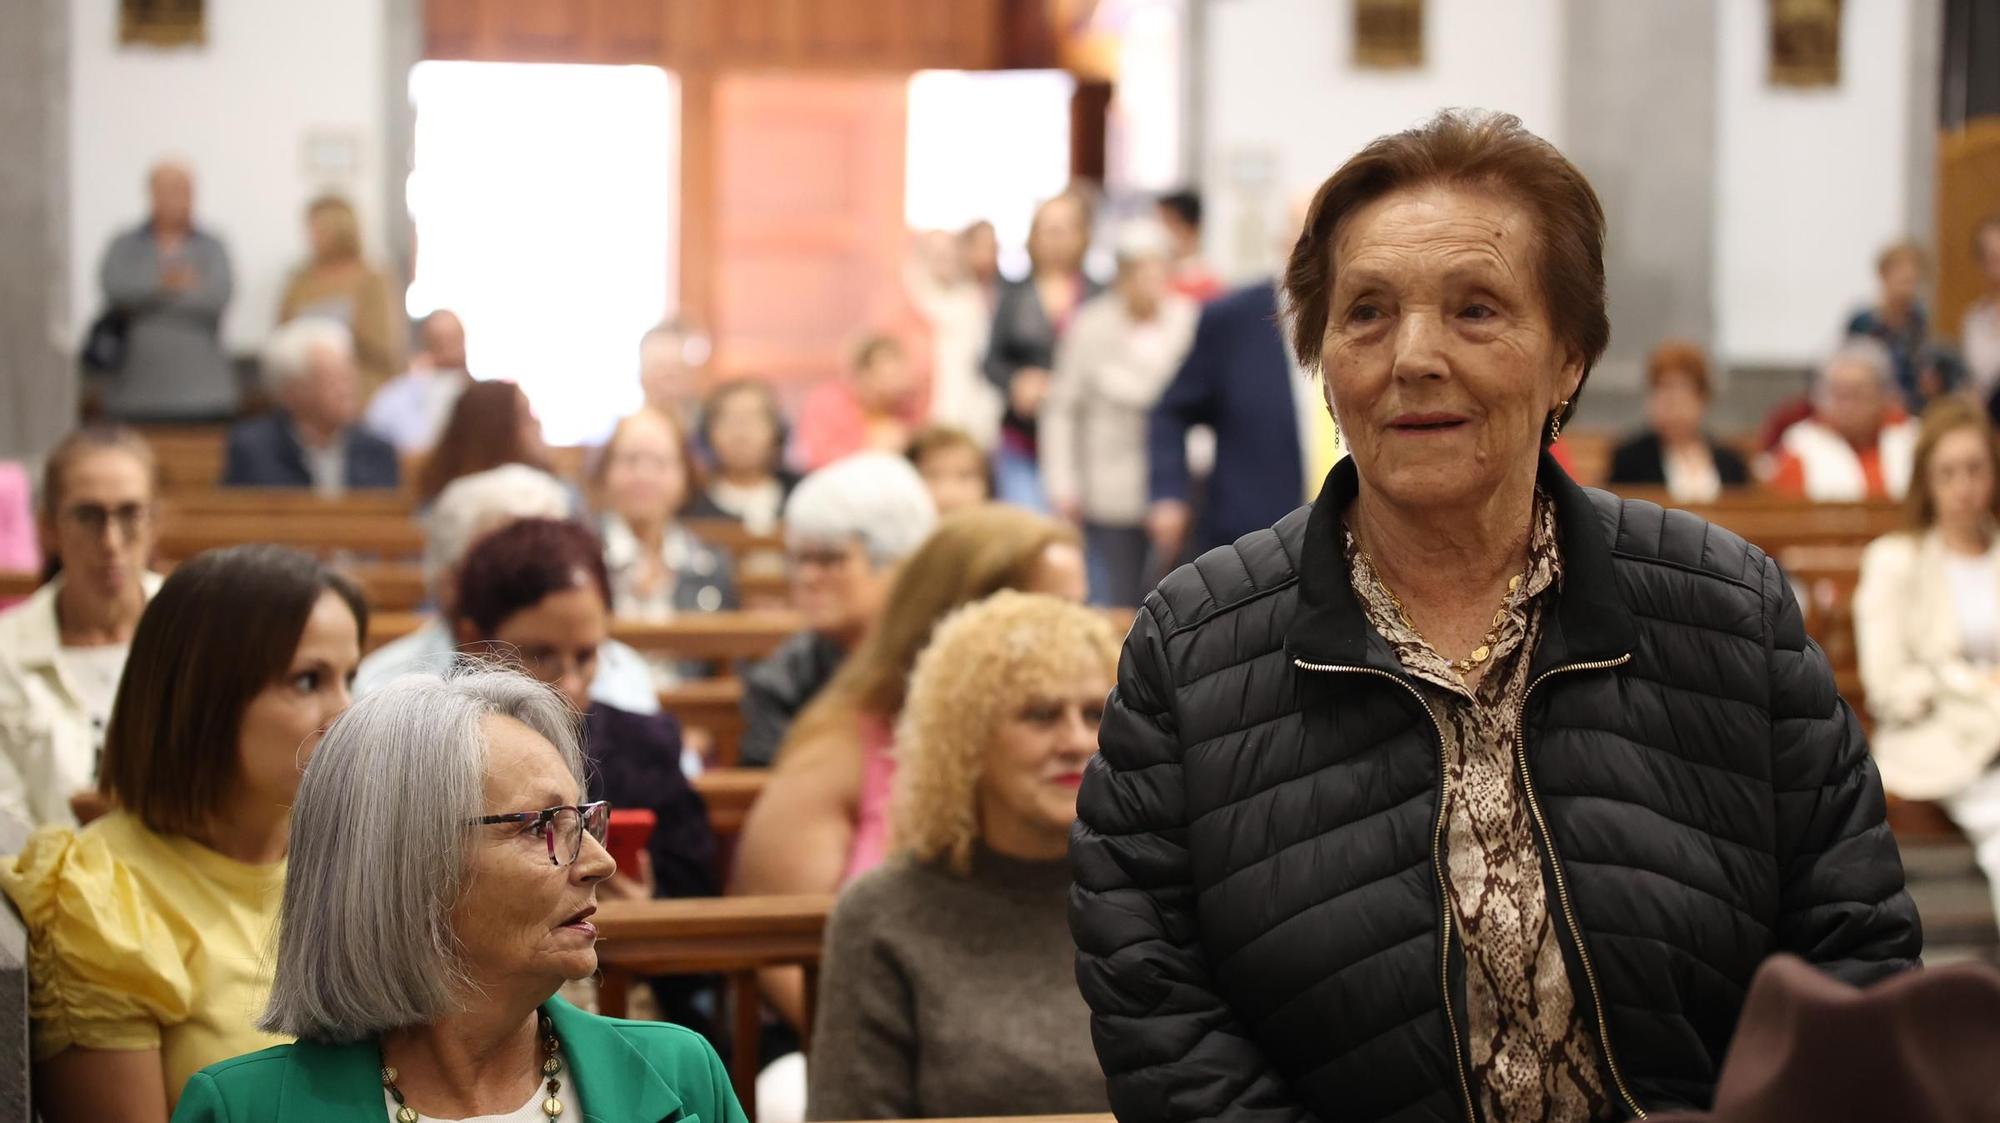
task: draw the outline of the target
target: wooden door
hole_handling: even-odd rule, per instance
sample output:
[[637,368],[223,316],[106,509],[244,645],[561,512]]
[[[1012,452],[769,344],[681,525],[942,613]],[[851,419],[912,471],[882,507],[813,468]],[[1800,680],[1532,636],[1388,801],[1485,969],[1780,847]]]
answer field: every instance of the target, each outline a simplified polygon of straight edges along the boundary
[[806,386],[840,372],[855,341],[867,331],[892,328],[900,303],[899,263],[904,249],[904,151],[908,80],[902,75],[791,74],[732,73],[717,76],[714,86],[713,375],[766,377],[793,403]]
[[1962,129],[1941,134],[1939,141],[1935,243],[1938,256],[1938,285],[1933,324],[1936,332],[1956,339],[1967,308],[1984,293],[1987,284],[1973,252],[1973,235],[1980,222],[2000,212],[2000,117],[1985,117],[1967,123]]

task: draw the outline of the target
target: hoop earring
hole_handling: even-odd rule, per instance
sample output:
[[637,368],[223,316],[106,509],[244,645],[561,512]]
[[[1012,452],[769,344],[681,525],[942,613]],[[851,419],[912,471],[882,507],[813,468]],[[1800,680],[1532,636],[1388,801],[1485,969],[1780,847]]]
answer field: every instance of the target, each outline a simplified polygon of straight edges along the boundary
[[1563,424],[1562,415],[1568,408],[1570,404],[1570,399],[1564,399],[1560,404],[1551,418],[1550,429],[1550,444],[1554,443],[1560,439]]

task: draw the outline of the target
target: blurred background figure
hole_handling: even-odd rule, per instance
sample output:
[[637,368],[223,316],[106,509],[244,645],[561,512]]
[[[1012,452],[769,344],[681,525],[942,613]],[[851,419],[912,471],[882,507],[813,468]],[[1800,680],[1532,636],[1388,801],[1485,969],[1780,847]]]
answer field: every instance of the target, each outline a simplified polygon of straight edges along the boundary
[[420,328],[421,349],[413,359],[409,370],[385,383],[370,399],[364,421],[369,431],[392,444],[401,455],[425,454],[437,442],[461,393],[473,382],[467,364],[465,331],[461,319],[452,311],[440,309],[425,317]]
[[311,315],[282,325],[267,342],[261,363],[266,390],[277,408],[264,415],[237,423],[229,432],[221,485],[233,487],[308,488],[322,496],[335,497],[351,489],[394,488],[400,485],[400,464],[394,447],[357,425],[360,411],[359,385],[349,330],[339,321]]
[[639,343],[640,381],[644,405],[666,413],[684,425],[691,423],[701,402],[703,366],[707,353],[707,341],[677,320],[669,319],[657,324],[643,335]]
[[1983,219],[1975,231],[1973,249],[1985,286],[1985,292],[1966,312],[1961,326],[1960,347],[1968,378],[1968,388],[1983,402],[1994,402],[2000,386],[2000,213]]
[[1877,304],[1854,313],[1847,324],[1846,335],[1866,337],[1881,342],[1893,359],[1894,389],[1905,408],[1913,412],[1921,411],[1924,403],[1950,390],[1939,374],[1924,361],[1928,338],[1928,317],[1920,299],[1927,270],[1927,257],[1921,248],[1905,241],[1884,248],[1875,260],[1879,289]]
[[997,438],[1002,406],[1000,396],[981,371],[993,318],[997,272],[997,247],[990,223],[980,222],[956,234],[931,230],[916,235],[904,271],[904,291],[931,331],[930,422],[964,429],[989,448]]
[[[417,496],[422,503],[430,504],[455,480],[508,464],[524,465],[545,473],[551,471],[550,453],[531,402],[516,383],[502,381],[472,382],[458,397],[436,443],[425,458],[417,480]],[[581,500],[572,493],[572,513],[581,513]]]
[[[743,825],[731,888],[733,894],[829,893],[882,862],[889,840],[891,784],[896,770],[893,743],[912,667],[938,621],[952,610],[1006,588],[1045,593],[1081,603],[1085,594],[1083,557],[1072,528],[1016,507],[990,505],[947,518],[898,572],[882,616],[832,680],[794,722],[781,747],[767,787]],[[803,980],[795,970],[766,972],[766,996],[792,1026],[801,1025],[804,1007]]]
[[1871,747],[1886,790],[1905,799],[1938,801],[1973,843],[1975,854],[1995,894],[1996,915],[2000,915],[2000,707],[2000,545],[1996,545],[1996,512],[2000,512],[2000,468],[1993,429],[1976,403],[1951,398],[1933,405],[1923,416],[1906,509],[1909,527],[1871,543],[1862,559],[1853,613],[1861,679],[1874,725]]
[[310,257],[292,276],[284,292],[278,314],[280,324],[304,316],[326,317],[345,323],[352,335],[354,358],[360,374],[362,393],[371,394],[401,370],[405,327],[401,287],[364,259],[359,221],[350,202],[330,194],[314,200],[308,207],[306,220]]
[[809,393],[801,407],[795,440],[796,461],[807,471],[814,471],[862,450],[903,454],[923,415],[922,391],[903,346],[894,336],[873,333],[855,347],[848,378],[826,380]]
[[[576,511],[574,492],[546,473],[523,464],[507,464],[459,478],[446,487],[424,513],[423,575],[430,603],[418,628],[379,647],[361,662],[355,685],[357,695],[365,695],[406,671],[444,672],[455,661],[456,643],[451,627],[462,560],[480,538],[520,518],[569,518]],[[638,713],[657,713],[660,706],[652,672],[643,656],[617,640],[608,640],[599,648],[597,673],[591,684],[591,695],[619,708]]]
[[98,786],[112,810],[79,829],[51,825],[32,836],[18,855],[0,861],[0,883],[30,931],[35,1106],[48,1123],[166,1119],[190,1074],[211,1063],[276,1043],[244,1013],[260,1008],[271,985],[268,944],[286,874],[290,811],[304,769],[326,727],[343,711],[366,632],[367,610],[357,588],[300,551],[246,544],[207,552],[176,568],[140,617],[106,737]]
[[1221,278],[1203,257],[1202,244],[1203,205],[1200,194],[1192,189],[1182,189],[1162,195],[1155,203],[1155,213],[1171,241],[1171,286],[1174,291],[1199,303],[1212,299],[1225,291]]
[[1081,195],[1067,191],[1043,203],[1035,212],[1028,237],[1029,275],[1021,280],[1004,282],[1000,287],[983,370],[988,380],[1002,394],[1005,406],[995,464],[996,496],[1003,501],[1041,511],[1048,509],[1037,466],[1036,422],[1048,391],[1056,346],[1080,306],[1098,292],[1099,286],[1082,272],[1091,226],[1091,211]]
[[773,654],[744,668],[742,711],[746,725],[738,750],[742,764],[761,767],[771,764],[794,719],[820,693],[879,616],[898,565],[927,539],[938,519],[929,494],[910,464],[888,454],[859,454],[808,476],[792,494],[785,509],[785,533],[793,608],[804,617],[806,629],[788,638]]
[[104,308],[86,344],[86,358],[98,376],[90,387],[105,417],[122,421],[212,422],[232,418],[238,410],[239,388],[221,339],[221,321],[234,287],[229,255],[221,240],[194,224],[194,185],[191,171],[181,163],[161,162],[148,175],[149,215],[144,223],[115,237],[105,251],[98,273]]
[[829,923],[811,1063],[808,1119],[874,1119],[1106,1111],[1105,1082],[1090,1047],[1089,1013],[1075,984],[1075,946],[1066,923],[1072,874],[1065,855],[1084,766],[1096,750],[1098,724],[1115,675],[1119,641],[1102,616],[1055,598],[1001,591],[945,618],[916,664],[899,728],[892,859],[843,890]]
[[1748,467],[1737,453],[1717,443],[1704,429],[1704,415],[1714,393],[1708,358],[1698,344],[1674,339],[1657,346],[1646,361],[1647,428],[1629,437],[1613,451],[1609,484],[1663,487],[1677,503],[1712,502],[1725,489],[1748,485]]
[[1170,288],[1173,249],[1166,228],[1153,221],[1135,220],[1120,228],[1116,240],[1117,276],[1111,290],[1086,302],[1057,350],[1054,374],[1043,411],[1040,445],[1043,482],[1057,514],[1082,527],[1094,605],[1136,606],[1162,568],[1153,558],[1145,523],[1148,506],[1148,429],[1150,413],[1187,353],[1198,313],[1196,302]]
[[0,615],[0,812],[29,827],[74,825],[72,800],[96,789],[98,760],[131,643],[145,605],[162,581],[149,567],[157,534],[157,467],[150,447],[134,432],[119,426],[81,429],[60,442],[47,460],[37,522],[58,573],[23,603]]
[[715,388],[702,411],[698,443],[711,456],[714,466],[685,510],[688,517],[735,520],[753,535],[775,534],[785,501],[800,479],[782,464],[789,428],[775,393],[767,382],[747,378],[731,380]]
[[1783,494],[1824,502],[1851,502],[1867,499],[1902,498],[1909,484],[1918,425],[1901,409],[1895,388],[1894,360],[1887,348],[1873,339],[1857,338],[1844,343],[1820,368],[1812,393],[1813,416],[1789,426],[1780,437],[1770,487]]
[[953,427],[933,425],[918,432],[911,440],[908,458],[922,478],[940,517],[985,503],[993,498],[992,469],[988,456],[970,433]]

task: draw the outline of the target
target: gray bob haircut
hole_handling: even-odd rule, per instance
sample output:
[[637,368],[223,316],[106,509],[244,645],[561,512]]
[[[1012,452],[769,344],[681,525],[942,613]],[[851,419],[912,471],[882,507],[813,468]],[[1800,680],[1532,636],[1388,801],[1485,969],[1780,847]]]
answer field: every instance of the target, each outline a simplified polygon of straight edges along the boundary
[[341,321],[323,316],[303,316],[280,325],[268,339],[260,355],[261,378],[266,391],[274,397],[282,396],[287,387],[308,373],[313,353],[320,348],[329,348],[350,359],[354,356],[351,330]]
[[497,714],[519,721],[554,744],[582,791],[584,769],[572,712],[554,691],[521,673],[477,664],[448,674],[404,675],[359,701],[333,723],[305,770],[292,812],[288,873],[280,910],[274,980],[269,1003],[256,1024],[264,1031],[327,1044],[359,1041],[396,1028],[432,1023],[457,1009],[470,986],[449,915],[468,886],[464,872],[477,835],[468,821],[484,814],[487,744],[482,721]]
[[872,564],[880,568],[902,561],[927,539],[938,521],[935,506],[921,476],[905,458],[882,452],[866,452],[846,457],[811,474],[795,487],[784,508],[784,520],[787,545],[794,548],[816,544],[840,544],[860,540]]

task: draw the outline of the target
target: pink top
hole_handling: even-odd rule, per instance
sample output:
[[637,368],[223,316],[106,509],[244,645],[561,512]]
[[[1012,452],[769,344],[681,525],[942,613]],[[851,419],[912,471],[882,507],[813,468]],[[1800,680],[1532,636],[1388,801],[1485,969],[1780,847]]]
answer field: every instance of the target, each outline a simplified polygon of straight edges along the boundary
[[842,881],[843,885],[878,866],[887,855],[890,829],[889,805],[896,764],[893,752],[893,733],[890,723],[874,715],[862,714],[858,719],[863,766],[854,833]]
[[[808,393],[799,412],[793,442],[794,461],[801,470],[809,473],[858,452],[871,450],[901,453],[899,447],[878,447],[885,442],[871,439],[871,420],[861,403],[849,377],[827,379]],[[925,406],[920,395],[912,395],[912,400],[894,415],[883,419],[892,435],[899,425],[903,443],[921,425]]]
[[[0,462],[0,571],[15,572],[37,572],[41,566],[32,503],[31,487],[27,473],[22,465],[12,462]],[[8,602],[0,601],[0,608],[6,607]]]

